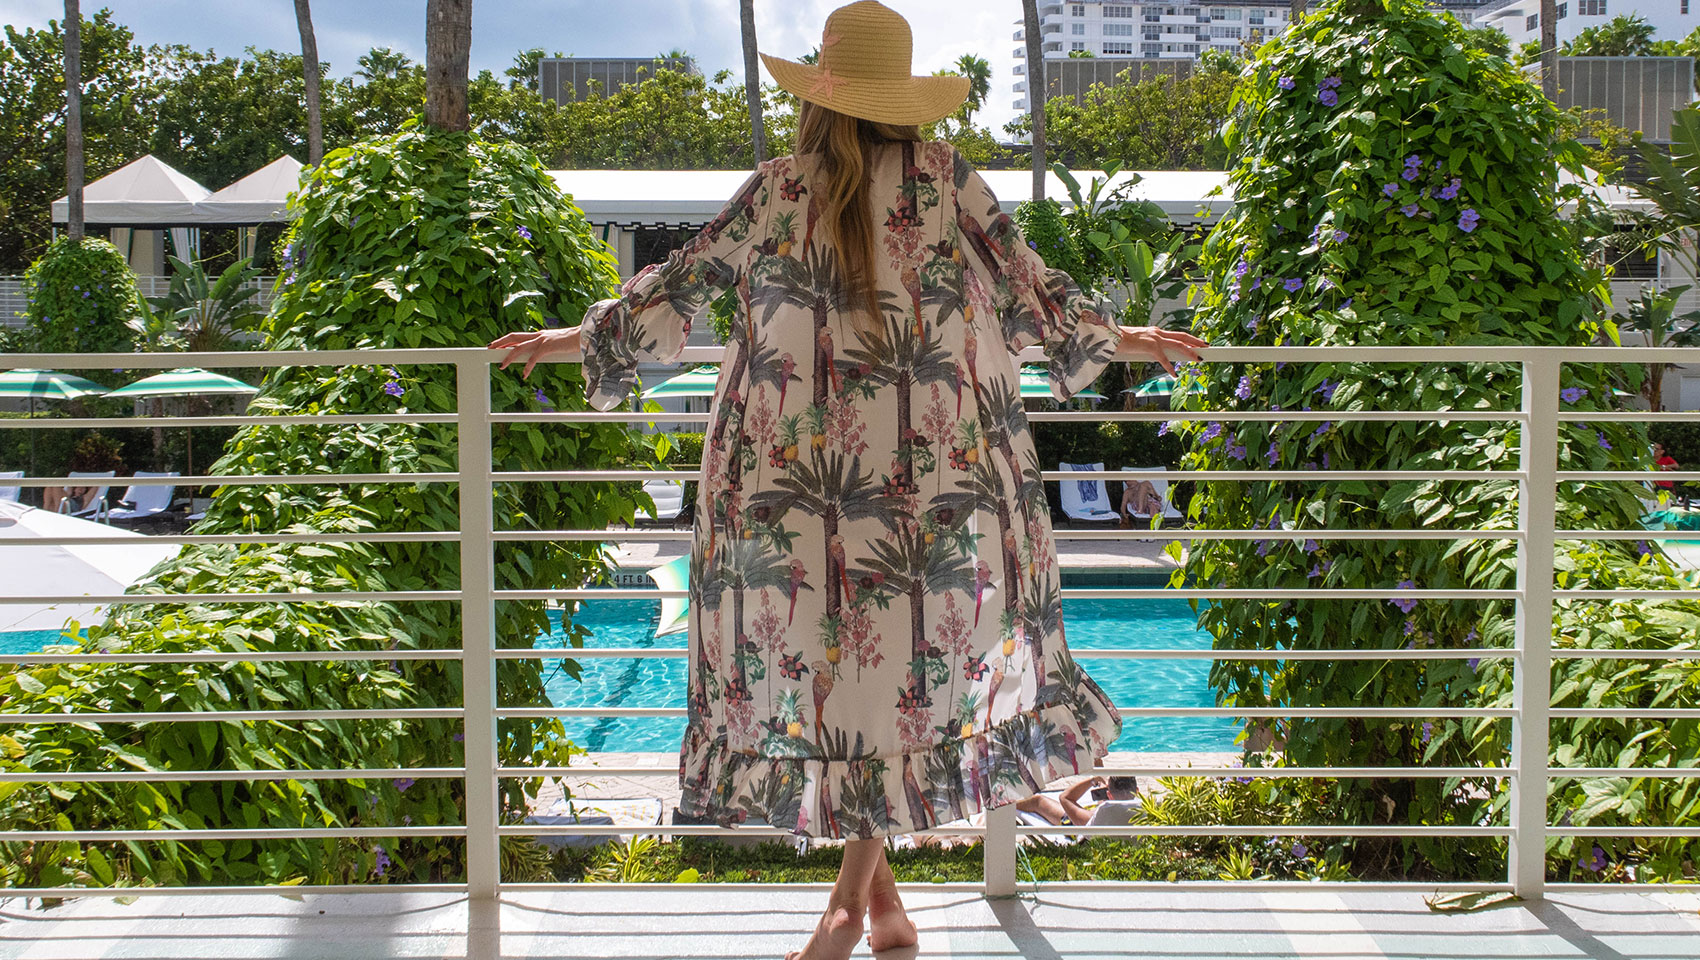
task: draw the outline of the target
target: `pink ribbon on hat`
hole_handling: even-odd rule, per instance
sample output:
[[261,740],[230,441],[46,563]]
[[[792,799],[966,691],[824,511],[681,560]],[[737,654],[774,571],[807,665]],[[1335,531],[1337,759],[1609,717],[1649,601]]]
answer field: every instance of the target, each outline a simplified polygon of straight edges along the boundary
[[829,68],[822,67],[819,71],[815,83],[810,90],[810,95],[819,95],[823,93],[828,97],[832,96],[835,91],[836,86],[844,81],[832,74]]

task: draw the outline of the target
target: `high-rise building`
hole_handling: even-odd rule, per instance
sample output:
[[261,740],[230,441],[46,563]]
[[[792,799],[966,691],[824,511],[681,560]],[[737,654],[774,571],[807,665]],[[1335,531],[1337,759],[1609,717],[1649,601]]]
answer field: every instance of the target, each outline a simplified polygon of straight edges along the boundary
[[563,58],[542,58],[539,62],[539,96],[563,104],[586,98],[596,91],[603,95],[611,94],[622,87],[642,82],[657,70],[666,69],[697,76],[701,73],[692,57],[587,58],[567,57]]
[[[1196,59],[1206,50],[1237,52],[1245,45],[1273,37],[1286,29],[1291,5],[1285,0],[1217,0],[1208,3],[1132,2],[1109,0],[1078,0],[1074,2],[1042,1],[1039,9],[1045,61],[1063,61],[1089,53],[1093,58],[1147,60]],[[1015,109],[1027,110],[1028,74],[1024,30],[1019,23],[1013,37],[1019,45],[1015,51]],[[1447,9],[1468,25],[1477,9],[1496,0],[1433,0],[1433,5]]]
[[[1679,40],[1700,27],[1700,0],[1558,0],[1556,7],[1558,43],[1573,40],[1583,29],[1602,26],[1617,16],[1639,16],[1655,29],[1654,40]],[[1495,27],[1506,33],[1514,47],[1541,37],[1540,0],[1489,0],[1477,14],[1478,25]]]

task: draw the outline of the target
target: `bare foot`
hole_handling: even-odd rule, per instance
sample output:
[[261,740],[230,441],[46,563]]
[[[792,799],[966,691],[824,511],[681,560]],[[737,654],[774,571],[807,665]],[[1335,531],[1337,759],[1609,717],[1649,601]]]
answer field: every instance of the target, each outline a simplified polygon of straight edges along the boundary
[[871,928],[866,940],[871,950],[878,952],[894,948],[914,946],[918,941],[917,928],[907,915],[902,905],[895,897],[889,899],[877,898],[870,900],[869,915]]
[[786,960],[848,960],[862,936],[863,926],[862,916],[860,911],[853,913],[845,908],[829,908],[828,913],[822,917],[814,933],[802,951],[792,951],[786,955]]

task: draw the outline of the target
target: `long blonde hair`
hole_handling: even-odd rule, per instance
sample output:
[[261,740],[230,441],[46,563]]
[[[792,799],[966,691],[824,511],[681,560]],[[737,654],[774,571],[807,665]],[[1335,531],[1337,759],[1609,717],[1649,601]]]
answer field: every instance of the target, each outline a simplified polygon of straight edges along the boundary
[[922,140],[917,125],[894,125],[859,119],[804,100],[800,108],[797,144],[798,154],[819,154],[822,179],[816,186],[816,198],[821,204],[820,220],[825,223],[835,244],[849,304],[859,307],[854,316],[866,316],[878,329],[879,303],[874,264],[875,230],[870,187],[874,148],[887,143]]

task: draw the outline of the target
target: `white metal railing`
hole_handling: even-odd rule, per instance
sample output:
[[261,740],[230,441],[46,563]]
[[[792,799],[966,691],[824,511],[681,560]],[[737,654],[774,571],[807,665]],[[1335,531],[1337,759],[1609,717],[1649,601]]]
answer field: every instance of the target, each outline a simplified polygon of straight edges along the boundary
[[[19,276],[0,276],[0,326],[23,326],[23,316],[27,309],[27,300],[23,291],[23,278]],[[164,297],[169,289],[171,276],[143,275],[135,277],[139,294],[146,298]],[[267,308],[273,298],[277,276],[261,276],[243,286],[257,290],[255,303],[263,309]]]
[[[1557,459],[1560,422],[1696,420],[1700,413],[1566,412],[1559,406],[1560,372],[1565,363],[1695,362],[1700,350],[1628,348],[1210,348],[1205,362],[1516,363],[1524,373],[1519,406],[1495,411],[1052,411],[1027,414],[1035,422],[1174,420],[1259,421],[1491,421],[1520,425],[1521,459],[1508,470],[1170,471],[1171,480],[1515,479],[1521,511],[1517,529],[1308,529],[1300,531],[1151,529],[1067,531],[1066,538],[1102,540],[1387,539],[1495,539],[1516,542],[1519,574],[1515,588],[1494,590],[1062,588],[1064,598],[1360,599],[1501,599],[1515,602],[1516,640],[1511,648],[1263,650],[1074,650],[1077,659],[1370,660],[1512,659],[1514,701],[1507,707],[1119,707],[1124,715],[1177,717],[1498,718],[1513,725],[1512,761],[1504,767],[1106,767],[1093,770],[1106,775],[1415,778],[1460,777],[1508,780],[1511,796],[1507,822],[1446,827],[1371,825],[1016,827],[1011,806],[990,811],[983,826],[943,826],[938,833],[984,836],[985,880],[972,888],[994,896],[1017,891],[1015,846],[1022,835],[1504,837],[1510,849],[1505,883],[1357,884],[1385,889],[1505,889],[1533,899],[1553,885],[1545,882],[1545,843],[1555,836],[1700,837],[1696,826],[1586,827],[1550,825],[1546,818],[1549,780],[1559,777],[1694,777],[1700,770],[1632,767],[1554,768],[1549,763],[1548,723],[1553,718],[1667,718],[1700,716],[1697,709],[1560,709],[1551,707],[1551,667],[1556,658],[1700,659],[1700,650],[1552,650],[1553,602],[1562,599],[1700,598],[1700,590],[1638,591],[1554,589],[1555,540],[1688,540],[1693,532],[1556,529],[1554,490],[1560,481],[1644,481],[1654,474],[1635,471],[1559,471]],[[693,471],[627,470],[494,471],[490,437],[494,424],[703,423],[706,413],[495,413],[490,403],[491,366],[501,352],[469,349],[126,355],[13,355],[0,358],[0,368],[64,366],[79,368],[253,367],[429,364],[455,367],[457,410],[451,414],[87,418],[0,421],[0,429],[271,424],[454,423],[458,429],[457,469],[427,473],[204,477],[203,485],[401,483],[456,483],[461,513],[458,530],[351,534],[181,534],[153,537],[157,544],[457,542],[463,571],[459,590],[34,597],[30,603],[310,602],[323,600],[452,601],[462,606],[462,646],[447,650],[26,654],[0,656],[0,664],[384,660],[457,660],[464,671],[463,703],[453,708],[48,714],[0,714],[0,725],[88,722],[120,723],[409,718],[460,719],[466,736],[462,767],[171,771],[0,772],[0,782],[89,782],[307,780],[407,777],[464,779],[467,797],[464,826],[297,829],[11,831],[1,841],[433,836],[465,838],[468,875],[465,884],[408,885],[408,889],[464,892],[472,899],[472,931],[492,936],[500,891],[539,889],[537,884],[503,884],[498,855],[501,838],[552,835],[720,835],[720,826],[551,826],[502,823],[497,786],[501,778],[586,777],[672,772],[637,766],[544,767],[499,764],[495,728],[501,718],[682,716],[683,708],[505,708],[496,700],[496,661],[627,657],[680,658],[681,648],[501,649],[496,648],[494,604],[506,600],[675,597],[685,592],[612,588],[514,589],[496,583],[493,549],[500,541],[680,541],[690,534],[675,530],[494,531],[492,497],[496,484],[694,478]],[[339,885],[315,887],[124,888],[125,895],[384,890],[383,886]],[[74,897],[90,890],[53,887],[1,890],[15,896]],[[134,542],[114,535],[25,541],[32,544]],[[691,363],[719,360],[721,348],[691,347],[680,360]],[[29,477],[9,483],[38,488],[66,484],[69,477]],[[1700,481],[1700,470],[1659,473],[1659,479]],[[738,836],[781,835],[771,827],[739,827]],[[1045,480],[1081,479],[1082,472],[1043,471]],[[1138,472],[1098,471],[1104,479],[1149,477]],[[183,483],[181,478],[135,478],[134,484]]]

